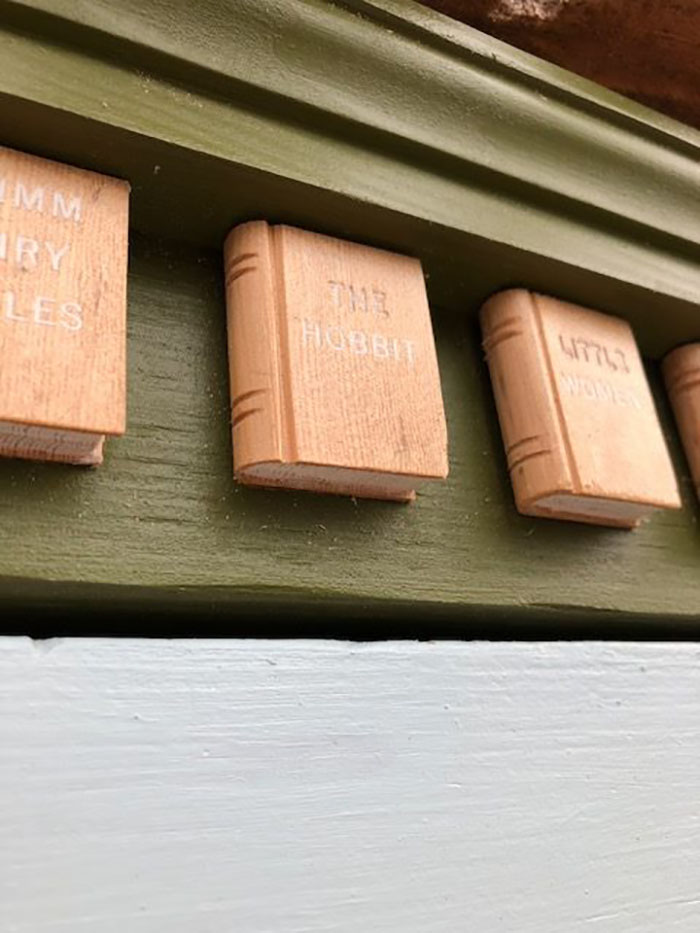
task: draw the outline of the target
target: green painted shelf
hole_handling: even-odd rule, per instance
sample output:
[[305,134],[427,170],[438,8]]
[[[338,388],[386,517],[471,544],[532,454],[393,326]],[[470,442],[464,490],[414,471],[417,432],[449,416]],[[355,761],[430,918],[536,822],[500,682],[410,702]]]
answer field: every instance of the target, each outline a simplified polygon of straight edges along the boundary
[[[658,357],[678,341],[700,336],[700,184],[697,133],[407,1],[243,3],[165,1],[121,2],[118,17],[107,1],[78,6],[63,0],[0,1],[0,143],[130,179],[133,188],[129,294],[129,423],[126,437],[109,442],[104,467],[94,471],[13,461],[0,462],[0,519],[3,529],[0,601],[7,609],[29,603],[92,613],[96,621],[103,610],[204,611],[228,627],[250,609],[267,618],[291,609],[322,620],[327,633],[341,614],[397,621],[411,611],[445,621],[446,630],[466,634],[479,620],[526,625],[542,618],[562,634],[574,623],[605,631],[697,631],[700,615],[700,514],[658,377]],[[221,241],[231,225],[257,216],[418,255],[426,269],[448,418],[451,467],[449,481],[426,488],[412,506],[241,488],[231,478]],[[525,518],[515,513],[475,316],[481,301],[495,289],[522,285],[625,316],[633,323],[645,353],[684,496],[683,511],[661,515],[632,533]]]

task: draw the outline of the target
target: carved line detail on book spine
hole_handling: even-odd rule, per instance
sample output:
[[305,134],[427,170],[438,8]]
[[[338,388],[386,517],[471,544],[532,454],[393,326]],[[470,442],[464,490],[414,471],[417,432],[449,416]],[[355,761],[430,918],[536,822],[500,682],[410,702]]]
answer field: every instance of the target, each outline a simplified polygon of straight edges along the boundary
[[232,428],[234,428],[243,420],[253,414],[264,411],[264,408],[261,406],[246,410],[236,413],[236,408],[244,402],[261,395],[268,393],[270,389],[264,388],[250,390],[241,394],[233,400],[231,407],[232,421]]
[[[232,396],[231,410],[235,473],[256,462],[281,461],[283,457],[280,423],[281,416],[279,393],[275,391],[279,370],[275,287],[271,274],[271,248],[267,226],[261,221],[237,226],[228,236],[224,246],[226,277],[229,361]],[[249,401],[252,406],[241,409]]]
[[253,259],[259,259],[258,254],[254,253],[244,253],[232,258],[228,264],[226,280],[226,286],[228,286],[237,279],[246,273],[257,270],[257,265],[252,265],[237,269],[236,267],[246,260]]
[[666,381],[667,389],[669,395],[681,394],[689,390],[700,386],[700,364],[685,368],[680,366],[677,372],[670,371],[670,374]]
[[524,333],[522,327],[518,327],[522,322],[517,318],[511,317],[494,326],[487,337],[483,340],[483,347],[487,354],[491,352],[501,343],[512,338],[522,336]]
[[[562,445],[557,443],[560,433],[553,399],[547,395],[547,388],[537,377],[544,363],[533,321],[522,305],[514,315],[512,303],[495,295],[482,309],[483,344],[491,373],[497,410],[503,436],[507,462],[519,510],[528,509],[532,501],[553,490],[547,483],[548,474],[543,468],[546,460],[553,465],[553,471],[564,478],[570,473],[561,456]],[[518,297],[518,304],[529,299],[523,294]]]
[[679,395],[695,388],[700,387],[700,370],[697,370],[692,373],[684,374],[685,382],[679,379],[677,383],[668,387],[669,394],[674,394]]
[[540,434],[523,438],[511,444],[506,447],[506,455],[510,472],[528,460],[532,458],[552,453],[551,446],[542,446],[533,451],[526,451],[515,456],[513,452],[523,446],[534,442],[541,443],[546,439],[544,435]]

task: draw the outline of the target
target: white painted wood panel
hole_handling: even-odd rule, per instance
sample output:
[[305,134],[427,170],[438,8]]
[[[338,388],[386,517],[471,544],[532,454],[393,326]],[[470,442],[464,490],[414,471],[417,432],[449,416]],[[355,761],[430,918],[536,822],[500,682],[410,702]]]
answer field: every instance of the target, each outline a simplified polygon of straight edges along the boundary
[[555,933],[586,931],[613,933],[696,933],[700,928],[700,648],[694,644],[352,643],[313,641],[199,641],[67,640],[44,643],[10,638],[0,641],[0,929],[9,933],[219,933],[336,933]]

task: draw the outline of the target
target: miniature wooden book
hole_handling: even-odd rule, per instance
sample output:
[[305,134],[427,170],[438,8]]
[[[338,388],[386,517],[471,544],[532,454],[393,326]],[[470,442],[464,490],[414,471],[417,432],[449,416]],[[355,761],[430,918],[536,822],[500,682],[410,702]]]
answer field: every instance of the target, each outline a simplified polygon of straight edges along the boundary
[[665,382],[690,468],[697,495],[700,497],[700,342],[676,348],[664,357],[663,370]]
[[630,528],[655,509],[680,508],[677,484],[632,330],[624,320],[519,289],[501,292],[487,301],[481,311],[484,341],[517,509],[524,514]]
[[225,254],[234,469],[234,476],[242,483],[396,500],[411,500],[418,482],[447,476],[446,428],[436,355],[423,276],[419,260],[294,228],[253,221],[234,228],[225,242]]
[[128,187],[126,182],[0,147],[0,455],[92,465],[101,463],[104,436],[125,431],[125,341]]

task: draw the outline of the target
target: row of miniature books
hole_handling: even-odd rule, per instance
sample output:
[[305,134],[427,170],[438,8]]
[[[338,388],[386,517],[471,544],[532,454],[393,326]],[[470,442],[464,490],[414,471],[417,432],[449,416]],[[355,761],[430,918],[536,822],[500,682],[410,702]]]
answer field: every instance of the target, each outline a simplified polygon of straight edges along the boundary
[[[237,225],[224,245],[234,473],[240,483],[403,501],[413,500],[418,484],[448,476],[447,430],[425,281],[418,259],[262,220]],[[126,418],[126,292],[129,185],[123,181],[0,147],[0,454],[94,466],[102,462],[104,436],[124,433]],[[484,340],[517,508],[526,514],[631,528],[653,509],[680,507],[678,488],[632,330],[626,321],[519,288],[493,295],[480,310]],[[694,477],[700,483],[700,344],[678,348],[666,359],[665,374]]]
[[[428,301],[419,260],[294,228],[256,221],[237,226],[224,243],[235,477],[243,483],[400,500],[411,500],[419,483],[448,476],[447,431]],[[675,475],[632,329],[622,319],[522,289],[508,289],[492,296],[480,310],[484,342],[517,509],[523,514],[629,528],[656,509],[681,508]],[[679,348],[666,359],[665,372],[681,425],[696,464],[700,434],[700,345]]]

